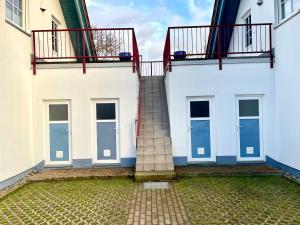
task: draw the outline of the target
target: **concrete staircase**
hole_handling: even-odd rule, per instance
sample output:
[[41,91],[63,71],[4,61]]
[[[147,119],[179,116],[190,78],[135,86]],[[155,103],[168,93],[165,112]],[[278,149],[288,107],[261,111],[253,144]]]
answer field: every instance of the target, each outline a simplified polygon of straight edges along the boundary
[[159,76],[155,77],[142,77],[140,82],[141,88],[141,119],[140,134],[137,140],[137,144],[136,171],[135,175],[136,179],[141,181],[152,180],[169,180],[174,179],[175,176],[171,141],[170,134],[170,129],[168,112],[164,78],[163,76]]

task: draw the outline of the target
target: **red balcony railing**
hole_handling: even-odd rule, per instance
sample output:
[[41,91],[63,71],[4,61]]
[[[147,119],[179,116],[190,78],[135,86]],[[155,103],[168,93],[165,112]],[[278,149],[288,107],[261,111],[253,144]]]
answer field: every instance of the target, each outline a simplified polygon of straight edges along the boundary
[[270,58],[270,64],[272,69],[273,67],[272,36],[272,23],[263,23],[261,24],[245,24],[223,25],[193,26],[173,27],[169,27],[167,33],[163,58],[164,69],[171,71],[172,69],[171,62],[175,59],[176,61],[176,52],[180,51],[185,53],[185,59],[218,59],[220,69],[222,69],[222,58],[227,57],[240,56],[238,57],[247,56],[266,56]]
[[139,52],[135,32],[133,28],[89,28],[87,29],[70,29],[48,30],[36,30],[32,31],[33,41],[33,73],[36,74],[36,64],[43,62],[78,62],[82,63],[83,69],[83,73],[86,73],[86,62],[96,62],[109,61],[113,62],[120,61],[131,61],[133,65],[133,72],[137,71],[139,74],[139,67],[140,65]]
[[163,61],[142,61],[141,63],[140,61],[140,66],[141,76],[143,77],[160,76],[164,76],[164,72]]

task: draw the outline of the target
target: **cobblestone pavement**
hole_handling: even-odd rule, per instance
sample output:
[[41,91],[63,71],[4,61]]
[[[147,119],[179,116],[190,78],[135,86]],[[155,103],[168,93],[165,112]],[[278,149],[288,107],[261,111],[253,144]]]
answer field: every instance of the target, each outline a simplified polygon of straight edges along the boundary
[[181,180],[176,183],[177,190],[184,202],[191,223],[199,225],[204,224],[228,224],[237,225],[241,224],[250,225],[264,225],[300,225],[300,185],[278,176],[258,176],[256,177],[201,177]]
[[222,177],[215,176],[213,177],[195,177],[187,179],[181,179],[173,183],[169,183],[169,189],[144,189],[142,184],[138,184],[129,179],[83,180],[39,182],[34,182],[24,186],[0,200],[0,224],[11,224],[15,225],[30,224],[49,224],[53,225],[68,224],[130,225],[141,224],[195,224],[199,225],[203,224],[262,225],[300,225],[300,185],[278,176],[256,176]]
[[145,224],[154,225],[158,224],[161,225],[170,224],[174,225],[179,224],[190,225],[184,205],[178,194],[174,183],[169,183],[169,189],[144,189],[142,184],[139,184],[135,189],[131,203],[127,223],[129,225],[141,225]]
[[27,224],[49,224],[53,225],[60,224],[107,224],[122,225],[126,223],[130,202],[134,189],[135,184],[132,180],[122,179],[115,179],[113,180],[81,180],[71,181],[49,182],[38,182],[23,186],[22,188],[0,200],[0,224],[11,224],[16,225]]

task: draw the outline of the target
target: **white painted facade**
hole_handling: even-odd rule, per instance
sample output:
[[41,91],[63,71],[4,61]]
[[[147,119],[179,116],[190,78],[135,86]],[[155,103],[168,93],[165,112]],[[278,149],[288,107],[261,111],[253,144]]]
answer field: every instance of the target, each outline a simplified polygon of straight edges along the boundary
[[[272,35],[273,39],[273,47],[275,51],[275,60],[274,69],[270,69],[270,64],[262,58],[255,63],[245,60],[236,64],[232,64],[235,60],[230,58],[223,66],[223,70],[219,71],[215,61],[214,64],[192,61],[173,62],[172,71],[167,73],[166,84],[169,108],[174,157],[188,157],[190,149],[189,142],[187,99],[191,97],[202,97],[209,96],[214,98],[214,139],[213,143],[217,156],[238,156],[238,125],[236,121],[236,96],[261,96],[262,102],[262,141],[264,156],[270,157],[283,165],[282,169],[288,166],[299,171],[300,167],[299,159],[300,155],[299,134],[298,129],[300,122],[299,118],[300,108],[298,101],[300,94],[298,85],[300,80],[299,75],[300,70],[298,53],[300,49],[298,38],[300,34],[300,5],[298,0],[293,1],[294,8],[292,13],[286,15],[284,19],[280,18],[279,0],[265,0],[261,6],[257,5],[257,1],[242,0],[237,15],[236,24],[245,24],[245,17],[251,13],[252,23],[273,23]],[[231,39],[230,49],[233,44]],[[255,36],[255,29],[253,35]]]
[[[270,23],[275,24],[276,19],[275,16],[275,8],[274,3],[270,0],[265,1],[261,6],[257,5],[257,1],[253,0],[253,1],[242,0],[240,4],[235,24],[246,24],[246,18],[251,14],[251,23],[253,24]],[[245,46],[245,27],[235,27],[232,39],[231,40],[229,49],[233,49],[236,51],[238,50],[247,52],[248,51],[254,51],[259,50],[257,51],[265,50],[269,49],[269,38],[268,34],[269,30],[267,26],[252,26],[252,33],[253,36],[252,41],[252,45],[248,47]],[[242,54],[237,55],[229,55],[232,56],[241,56]],[[251,55],[259,55],[260,53],[256,54]],[[274,34],[273,30],[271,34]]]
[[93,105],[95,101],[99,102],[103,101],[112,102],[118,102],[118,114],[117,118],[119,122],[118,131],[119,140],[118,140],[120,159],[135,158],[135,121],[137,117],[138,85],[138,75],[132,72],[132,63],[113,63],[104,67],[87,66],[87,74],[82,74],[82,69],[80,64],[74,68],[66,68],[50,65],[54,69],[38,68],[38,75],[34,76],[32,80],[33,112],[33,161],[37,163],[47,158],[49,154],[48,141],[47,132],[45,108],[47,102],[62,100],[69,101],[70,107],[71,139],[70,137],[71,155],[70,165],[72,165],[72,160],[89,160],[95,164],[95,159],[94,155],[95,149],[95,114]]
[[[25,1],[24,28],[17,28],[5,19],[5,14],[0,13],[0,50],[6,53],[0,56],[1,73],[0,100],[2,107],[0,114],[0,188],[2,182],[22,173],[43,162],[48,166],[74,166],[74,160],[87,162],[88,166],[96,165],[95,154],[95,102],[111,101],[117,103],[117,124],[118,136],[117,141],[119,158],[118,165],[123,164],[121,159],[135,161],[135,131],[138,103],[138,75],[132,72],[132,63],[87,64],[87,74],[83,74],[81,64],[39,65],[37,69],[37,75],[33,77],[31,67],[32,41],[30,34],[32,29],[50,29],[53,16],[60,22],[60,28],[67,28],[58,0],[41,1],[47,9],[44,13],[40,9],[40,1]],[[219,70],[217,60],[172,62],[172,72],[168,72],[165,78],[168,103],[173,153],[175,159],[185,160],[191,163],[205,163],[210,162],[225,163],[221,157],[230,157],[230,163],[246,161],[239,158],[239,129],[237,99],[242,98],[251,98],[260,99],[260,118],[261,157],[253,162],[264,162],[267,156],[287,166],[300,170],[299,118],[300,110],[299,74],[300,68],[298,53],[300,49],[300,11],[296,10],[280,22],[276,0],[265,0],[261,6],[256,5],[257,1],[242,0],[237,17],[236,24],[244,23],[245,16],[251,13],[253,23],[273,23],[273,47],[275,51],[275,60],[274,69],[270,69],[269,58],[245,59],[223,59],[223,70]],[[188,103],[190,99],[210,99],[211,115],[210,114],[212,154],[210,160],[199,160],[195,162],[190,155],[190,147],[189,110]],[[52,164],[49,159],[49,141],[46,105],[52,102],[69,102],[69,115],[70,159],[68,163]],[[5,9],[5,1],[0,1],[0,9]],[[299,1],[294,0],[300,6]]]
[[[46,106],[47,102],[61,102],[65,101],[69,102],[70,128],[70,157],[69,164],[61,163],[55,166],[66,166],[73,164],[73,160],[77,160],[80,168],[82,159],[84,163],[93,161],[94,144],[94,127],[92,105],[94,101],[112,100],[118,102],[118,134],[119,156],[120,162],[128,160],[132,163],[135,156],[135,121],[137,117],[138,81],[137,73],[133,73],[132,63],[105,63],[104,66],[92,64],[87,64],[87,74],[82,73],[82,64],[56,65],[43,65],[38,66],[37,76],[33,76],[31,65],[32,55],[32,41],[31,30],[40,30],[51,29],[51,23],[54,17],[59,25],[58,29],[67,29],[59,0],[52,0],[34,1],[22,0],[23,6],[23,26],[19,27],[11,22],[5,17],[6,9],[5,1],[0,1],[0,26],[1,30],[0,41],[0,48],[2,53],[0,57],[1,74],[0,93],[0,101],[2,105],[0,115],[0,147],[0,189],[16,181],[27,174],[36,165],[49,165],[49,138]],[[42,12],[41,8],[47,9]],[[51,36],[49,42],[51,46]],[[69,49],[69,45],[65,46]]]
[[290,5],[287,6],[290,10],[284,19],[281,18],[280,0],[265,0],[261,6],[258,6],[255,1],[242,0],[237,17],[236,24],[240,23],[244,24],[244,15],[251,11],[252,19],[252,23],[260,23],[269,22],[273,23],[273,47],[275,50],[275,61],[273,73],[274,79],[274,98],[275,102],[273,111],[275,112],[274,122],[275,126],[275,148],[269,153],[272,158],[279,162],[299,170],[300,166],[299,158],[300,156],[299,134],[292,131],[297,131],[300,124],[299,116],[300,106],[297,102],[300,96],[298,85],[299,81],[299,73],[300,69],[298,52],[300,51],[300,45],[297,37],[300,35],[300,0],[287,1]]
[[275,121],[276,125],[276,151],[274,155],[275,159],[283,163],[299,170],[300,170],[300,141],[299,143],[300,136],[299,132],[300,122],[300,106],[299,102],[300,96],[299,84],[300,80],[300,67],[299,58],[300,44],[299,40],[300,30],[300,13],[298,10],[298,13],[288,20],[279,26],[275,28],[275,49],[276,53],[275,76],[275,113],[276,117]]
[[262,139],[264,154],[268,154],[275,148],[273,131],[274,129],[272,108],[274,108],[274,75],[268,62],[264,63],[250,63],[246,61],[244,63],[232,64],[224,64],[223,70],[219,70],[217,63],[204,65],[188,65],[188,63],[173,62],[172,72],[167,74],[166,79],[166,83],[171,130],[171,133],[174,157],[187,157],[190,151],[189,142],[190,137],[188,125],[188,108],[187,104],[188,98],[194,97],[195,98],[211,97],[213,100],[213,106],[212,115],[214,122],[212,129],[213,131],[213,144],[216,156],[228,156],[237,157],[239,149],[238,146],[238,136],[237,115],[236,98],[240,96],[261,96],[263,115],[262,113],[263,130]]
[[41,5],[41,1],[34,1],[22,0],[23,6],[23,26],[19,27],[11,22],[6,17],[6,1],[0,1],[0,26],[1,30],[0,41],[0,50],[1,48],[0,63],[1,68],[0,97],[1,106],[0,115],[0,144],[1,148],[0,153],[0,182],[17,175],[31,168],[36,164],[33,156],[32,103],[32,76],[31,63],[32,45],[31,30],[36,29],[51,29],[51,23],[53,15],[60,23],[60,28],[66,28],[66,26],[61,8],[58,0],[51,0],[43,1],[47,10],[43,13],[40,9]]

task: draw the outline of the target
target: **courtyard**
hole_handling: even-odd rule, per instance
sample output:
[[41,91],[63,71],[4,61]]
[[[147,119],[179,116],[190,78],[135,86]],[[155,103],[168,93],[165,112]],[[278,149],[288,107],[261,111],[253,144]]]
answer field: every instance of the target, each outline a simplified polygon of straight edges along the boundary
[[145,189],[142,183],[137,183],[128,178],[71,180],[65,181],[38,181],[27,184],[6,196],[0,199],[0,224],[113,224],[117,225],[128,224],[269,224],[300,224],[300,185],[278,175],[244,175],[242,176],[200,176],[182,177],[174,182],[169,182],[168,189]]

